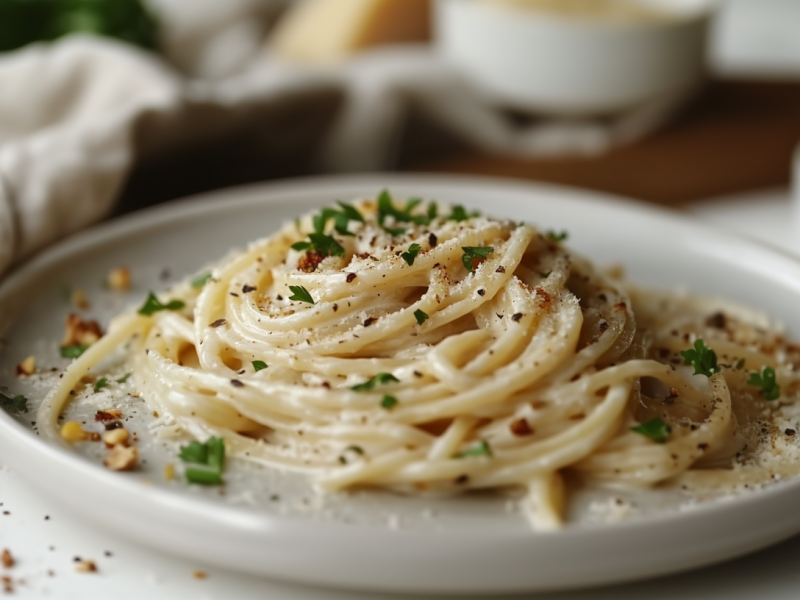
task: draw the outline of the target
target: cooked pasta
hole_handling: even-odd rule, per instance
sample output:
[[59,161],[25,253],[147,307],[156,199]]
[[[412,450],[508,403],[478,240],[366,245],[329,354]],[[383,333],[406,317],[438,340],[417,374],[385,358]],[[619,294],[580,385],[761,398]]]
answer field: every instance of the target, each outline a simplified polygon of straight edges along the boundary
[[[527,489],[528,515],[537,528],[555,527],[563,522],[567,477],[630,486],[651,486],[689,476],[768,479],[771,471],[756,458],[770,415],[794,398],[800,353],[756,313],[706,300],[630,289],[566,247],[560,235],[525,224],[417,201],[397,202],[386,194],[309,215],[215,264],[208,277],[183,282],[153,302],[151,314],[132,312],[114,319],[109,332],[75,361],[43,404],[37,420],[57,432],[57,419],[76,384],[100,359],[128,341],[134,382],[151,409],[172,417],[181,429],[199,439],[221,436],[230,455],[310,474],[321,489],[331,492],[359,486],[375,486],[407,493],[456,493],[470,490],[521,486]],[[705,374],[693,375],[692,359]],[[780,401],[766,400],[780,390]]]

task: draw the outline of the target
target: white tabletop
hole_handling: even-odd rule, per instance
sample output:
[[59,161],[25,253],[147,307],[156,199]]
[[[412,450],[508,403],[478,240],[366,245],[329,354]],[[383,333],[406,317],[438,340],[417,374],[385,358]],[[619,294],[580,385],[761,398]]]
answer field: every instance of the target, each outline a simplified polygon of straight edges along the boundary
[[[166,555],[106,534],[90,523],[76,520],[58,505],[58,489],[47,498],[30,491],[18,473],[0,467],[0,547],[9,549],[17,564],[0,574],[9,577],[16,597],[95,600],[160,599],[190,598],[203,599],[247,599],[327,600],[391,598],[398,600],[404,597],[319,589],[232,573]],[[685,574],[621,586],[581,591],[538,595],[537,599],[550,600],[631,600],[645,597],[654,600],[680,597],[689,600],[695,598],[729,600],[758,598],[765,600],[796,599],[800,575],[797,564],[800,554],[800,536],[779,545],[731,562]],[[787,250],[800,253],[800,236],[793,236],[795,220],[787,190],[772,190],[738,197],[712,200],[693,206],[691,211],[703,219]],[[76,557],[95,561],[98,570],[92,574],[75,571]]]

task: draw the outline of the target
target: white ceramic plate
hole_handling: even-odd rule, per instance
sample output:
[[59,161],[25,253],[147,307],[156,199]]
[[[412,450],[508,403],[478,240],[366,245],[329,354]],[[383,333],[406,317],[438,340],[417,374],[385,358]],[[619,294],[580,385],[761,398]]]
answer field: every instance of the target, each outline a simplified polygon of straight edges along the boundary
[[[571,509],[571,524],[560,533],[534,534],[508,498],[484,494],[439,501],[374,493],[316,497],[303,479],[233,462],[227,470],[225,496],[216,489],[201,489],[161,478],[162,464],[175,460],[174,448],[147,438],[148,412],[141,400],[125,398],[133,427],[138,428],[145,465],[137,473],[115,474],[104,469],[90,449],[84,456],[38,440],[28,416],[17,420],[0,411],[0,459],[29,480],[32,485],[96,525],[155,547],[212,564],[257,574],[334,586],[380,590],[468,593],[561,589],[637,579],[705,565],[760,548],[800,532],[800,481],[784,482],[764,491],[685,509],[685,499],[647,492],[630,498],[641,507],[640,517],[623,523],[597,523],[588,507],[591,497],[576,500]],[[122,307],[140,302],[149,288],[160,288],[250,240],[270,233],[297,214],[334,200],[374,194],[386,186],[398,196],[420,195],[570,231],[569,244],[601,264],[624,263],[632,280],[663,287],[684,286],[697,293],[722,295],[760,307],[786,321],[795,339],[800,333],[800,265],[794,259],[659,210],[587,192],[497,180],[396,175],[317,179],[227,190],[127,216],[67,240],[27,264],[0,286],[0,309],[7,346],[0,355],[0,384],[35,401],[46,391],[36,379],[23,384],[10,374],[15,363],[34,352],[43,368],[65,364],[55,356],[64,316],[70,309],[58,295],[64,282],[86,290],[92,302],[91,314],[105,321]],[[135,289],[128,295],[116,295],[99,284],[109,269],[126,263],[134,270]],[[102,393],[121,395],[115,387]]]

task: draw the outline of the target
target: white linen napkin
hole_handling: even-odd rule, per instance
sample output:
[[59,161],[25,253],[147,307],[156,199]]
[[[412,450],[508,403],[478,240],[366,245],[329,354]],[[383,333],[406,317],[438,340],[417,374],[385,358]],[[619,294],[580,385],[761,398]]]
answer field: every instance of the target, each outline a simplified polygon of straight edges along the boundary
[[[171,26],[188,6],[185,0],[152,0],[166,6],[171,2],[176,15],[167,20],[166,53],[182,71],[153,55],[111,40],[78,35],[0,55],[0,216],[0,272],[49,243],[103,218],[112,208],[134,162],[249,124],[255,126],[289,105],[317,110],[326,105],[334,121],[302,139],[323,171],[363,171],[389,168],[409,110],[420,111],[483,152],[520,156],[598,153],[651,132],[669,116],[680,98],[663,98],[609,121],[535,121],[525,128],[513,124],[429,47],[396,47],[365,53],[333,68],[311,69],[285,64],[261,48],[262,31],[254,29],[243,16],[264,6],[256,0],[237,0],[216,12],[200,10],[209,0],[192,4],[206,18],[183,30]],[[192,52],[181,54],[181,39]]]

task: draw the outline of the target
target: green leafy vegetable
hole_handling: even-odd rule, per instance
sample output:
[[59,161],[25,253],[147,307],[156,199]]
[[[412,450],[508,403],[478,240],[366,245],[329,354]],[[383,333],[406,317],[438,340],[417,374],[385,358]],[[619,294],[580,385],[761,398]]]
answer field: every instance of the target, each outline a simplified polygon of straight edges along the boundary
[[671,432],[671,428],[659,418],[654,418],[636,427],[631,428],[631,430],[652,440],[658,443],[665,443],[667,440]]
[[565,230],[560,231],[562,232],[557,232],[553,230],[549,230],[547,233],[547,237],[552,241],[557,243],[567,240],[569,233]]
[[394,396],[388,395],[384,395],[381,403],[381,407],[387,410],[391,409],[398,404],[398,400]]
[[129,372],[122,377],[116,380],[116,382],[121,384],[126,382],[132,374],[132,373]]
[[0,407],[19,413],[28,412],[27,402],[28,402],[27,398],[21,395],[10,397],[4,394],[0,393]]
[[491,457],[492,455],[491,449],[487,441],[481,440],[478,444],[467,450],[458,454],[456,454],[454,458],[476,457],[481,456]]
[[108,378],[102,377],[97,380],[97,381],[94,386],[94,391],[95,393],[99,392],[102,388],[108,387],[109,383],[107,379]]
[[157,45],[157,23],[142,0],[0,0],[0,52],[13,50],[37,41],[52,40],[73,33],[88,33],[112,37],[149,49],[155,49]]
[[766,401],[772,401],[780,398],[780,387],[777,383],[775,370],[769,366],[763,366],[761,373],[755,372],[751,373],[747,383],[749,385],[762,388],[761,393]]
[[204,485],[223,485],[222,472],[224,464],[225,454],[224,440],[219,437],[211,437],[204,443],[193,441],[187,446],[181,446],[179,456],[188,465],[185,473],[188,482]]
[[184,308],[185,304],[182,300],[173,300],[166,304],[161,303],[151,290],[144,304],[138,311],[138,313],[147,316],[151,316],[155,313],[165,310],[175,311]]
[[208,281],[212,278],[212,273],[206,273],[195,278],[191,282],[191,286],[194,288],[201,288],[205,286]]
[[309,291],[305,287],[301,286],[289,286],[289,288],[293,293],[293,295],[289,297],[289,300],[305,302],[313,305],[315,302]]
[[472,259],[481,259],[486,258],[493,252],[494,248],[492,247],[462,247],[463,254],[462,257],[462,262],[467,271],[472,272],[473,270],[473,266]]
[[81,356],[89,347],[89,345],[81,344],[74,344],[76,345],[64,346],[60,347],[60,353],[62,357],[67,358],[77,358]]
[[358,392],[364,392],[372,390],[377,385],[381,385],[400,381],[391,373],[382,372],[363,383],[353,386],[351,389]]
[[268,366],[264,361],[256,360],[257,361],[252,361],[252,364],[256,372],[268,368]]
[[476,210],[469,213],[462,205],[454,205],[452,209],[451,214],[446,219],[459,222],[472,218],[481,216],[481,212]]
[[414,315],[419,325],[422,325],[425,321],[429,319],[429,316],[423,311],[419,309],[417,309],[414,313]]
[[409,246],[409,248],[407,252],[402,253],[402,257],[409,266],[413,266],[415,260],[417,256],[421,250],[421,245],[414,243]]
[[683,351],[679,353],[684,359],[684,364],[693,366],[695,370],[694,374],[701,374],[710,377],[715,373],[719,372],[721,367],[717,365],[717,357],[714,351],[707,347],[702,339],[698,339],[694,344],[694,349]]

